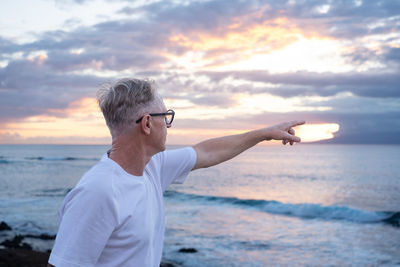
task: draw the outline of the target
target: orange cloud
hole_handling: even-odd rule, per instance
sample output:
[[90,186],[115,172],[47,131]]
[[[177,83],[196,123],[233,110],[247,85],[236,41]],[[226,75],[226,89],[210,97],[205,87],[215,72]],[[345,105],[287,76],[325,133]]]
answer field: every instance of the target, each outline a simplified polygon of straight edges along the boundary
[[[203,60],[203,66],[214,67],[247,59],[258,54],[265,54],[273,51],[282,49],[291,44],[299,40],[299,38],[310,35],[284,17],[272,20],[265,20],[261,23],[248,23],[244,17],[237,17],[233,23],[225,28],[206,32],[200,31],[192,32],[189,34],[177,34],[170,37],[171,46],[176,47],[182,46],[186,48],[188,52],[185,56],[167,55],[170,59],[191,68],[190,61],[194,64],[200,60]],[[181,59],[186,57],[190,57],[185,60]]]
[[28,117],[18,122],[9,123],[4,126],[5,130],[0,133],[0,134],[6,137],[1,140],[2,143],[9,143],[5,138],[9,137],[10,138],[9,142],[13,142],[11,137],[18,136],[19,143],[25,140],[42,140],[58,138],[63,143],[68,143],[68,137],[74,136],[78,136],[84,140],[89,138],[93,138],[97,140],[102,140],[110,136],[101,113],[94,98],[83,98],[73,102],[65,109],[53,109],[48,111],[48,114]]
[[183,46],[192,50],[199,50],[203,51],[223,49],[231,49],[244,51],[249,48],[253,51],[261,48],[265,49],[270,47],[275,42],[281,43],[297,39],[296,36],[299,32],[295,29],[280,27],[280,25],[270,25],[270,23],[264,23],[260,25],[255,25],[248,28],[228,28],[226,32],[224,32],[220,35],[211,32],[207,33],[206,32],[200,33],[193,33],[188,36],[180,34],[170,37],[170,41],[178,45]]

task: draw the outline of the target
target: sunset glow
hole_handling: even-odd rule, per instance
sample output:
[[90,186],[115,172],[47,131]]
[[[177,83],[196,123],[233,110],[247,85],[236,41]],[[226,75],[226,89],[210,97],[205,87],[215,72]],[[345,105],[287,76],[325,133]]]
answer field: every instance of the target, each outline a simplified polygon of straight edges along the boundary
[[6,134],[15,143],[23,142],[28,139],[30,143],[43,143],[46,139],[50,143],[59,143],[62,139],[61,143],[82,143],[74,137],[79,136],[86,143],[100,143],[108,139],[109,133],[108,129],[105,124],[104,119],[98,107],[95,99],[91,98],[83,98],[70,104],[68,108],[63,110],[53,109],[49,111],[50,115],[41,115],[28,117],[19,122],[11,122],[7,124],[7,131],[3,130],[2,134]]
[[[381,142],[376,129],[392,136],[384,142],[398,142],[398,129],[391,124],[398,122],[398,85],[400,81],[400,34],[398,27],[400,20],[395,6],[388,2],[358,1],[319,3],[312,1],[248,1],[134,1],[75,1],[53,5],[44,0],[35,0],[36,12],[16,12],[20,7],[19,1],[6,1],[0,11],[2,17],[0,39],[0,143],[109,143],[109,133],[95,100],[96,92],[102,83],[111,82],[123,77],[147,78],[155,80],[167,107],[176,110],[176,120],[168,138],[168,143],[189,143],[210,137],[236,133],[293,120],[304,120],[308,123],[297,130],[304,143],[332,139],[342,142]],[[366,140],[354,140],[355,130],[362,127]],[[374,16],[365,10],[377,10]]]
[[336,123],[328,123],[324,124],[308,124],[302,125],[296,128],[296,135],[297,135],[301,138],[302,142],[313,142],[330,139],[334,138],[334,134],[338,132],[340,128],[340,125]]
[[266,53],[256,53],[245,60],[223,66],[217,69],[227,70],[240,69],[267,69],[275,73],[280,73],[290,71],[297,71],[306,69],[310,71],[321,72],[331,71],[334,72],[345,72],[354,68],[344,60],[340,55],[345,49],[343,45],[339,41],[324,39],[308,39],[300,35],[293,35],[294,39],[292,43],[270,52]]

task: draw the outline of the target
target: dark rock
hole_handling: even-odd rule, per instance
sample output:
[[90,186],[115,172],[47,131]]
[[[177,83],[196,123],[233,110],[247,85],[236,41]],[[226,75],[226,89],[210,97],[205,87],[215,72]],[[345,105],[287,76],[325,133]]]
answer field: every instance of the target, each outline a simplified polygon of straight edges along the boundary
[[1,245],[5,246],[7,248],[22,248],[28,250],[32,250],[32,248],[29,244],[25,243],[22,243],[22,239],[25,238],[21,235],[16,235],[13,240],[6,240],[1,243],[0,244]]
[[160,264],[160,267],[184,267],[181,264],[174,261],[170,261],[170,260],[163,259]]
[[44,240],[53,240],[57,237],[54,235],[43,234],[39,235],[35,235],[27,234],[29,235],[24,235],[24,237],[35,238],[41,239]]
[[180,251],[178,252],[183,253],[195,253],[198,251],[194,248],[182,248],[178,250]]
[[383,220],[383,222],[384,222],[391,225],[395,227],[400,227],[400,212],[396,212],[394,213],[388,218]]
[[25,243],[25,242],[21,244],[20,247],[20,248],[28,250],[32,250],[32,246],[27,243]]
[[1,243],[0,244],[1,245],[2,245],[8,248],[18,248],[20,245],[21,240],[22,242],[23,237],[20,235],[16,235],[13,240],[8,240],[8,239],[4,241]]
[[49,253],[45,253],[39,252],[23,249],[0,249],[0,267],[43,267],[47,266],[47,264],[49,257]]
[[[18,248],[12,249],[0,249],[0,267],[43,267],[47,266],[47,264],[50,254],[49,252],[40,252]],[[160,265],[160,267],[183,267],[178,263],[167,260],[163,260]]]
[[0,231],[7,230],[12,230],[12,228],[3,221],[0,223]]
[[167,262],[161,262],[160,267],[176,267],[174,264]]

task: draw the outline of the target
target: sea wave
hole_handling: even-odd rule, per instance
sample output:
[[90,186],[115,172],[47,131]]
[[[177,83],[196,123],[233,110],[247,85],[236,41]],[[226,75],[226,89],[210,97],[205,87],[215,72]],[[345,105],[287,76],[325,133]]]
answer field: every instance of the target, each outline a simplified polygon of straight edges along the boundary
[[37,190],[33,191],[33,195],[37,197],[63,197],[73,188],[66,188],[68,189],[62,188],[54,188],[52,189],[45,189]]
[[385,223],[396,227],[400,227],[400,211],[367,211],[344,206],[335,206],[337,205],[326,206],[318,204],[309,203],[297,204],[283,203],[278,201],[270,200],[241,199],[233,197],[227,197],[200,195],[191,194],[174,191],[167,191],[164,196],[168,198],[179,199],[183,201],[198,201],[211,204],[225,204],[239,206],[248,209],[253,209],[264,212],[309,219],[340,220],[362,223]]
[[96,161],[100,159],[94,158],[89,158],[71,157],[50,157],[38,156],[36,157],[25,157],[26,160],[32,160],[49,161],[83,161],[81,160],[88,161]]
[[13,159],[5,157],[0,157],[0,164],[5,164],[20,163],[32,161],[96,161],[100,160],[97,158],[93,158],[73,157],[68,157],[70,156],[64,157],[54,157],[40,156],[37,156],[33,157],[26,157],[17,159]]

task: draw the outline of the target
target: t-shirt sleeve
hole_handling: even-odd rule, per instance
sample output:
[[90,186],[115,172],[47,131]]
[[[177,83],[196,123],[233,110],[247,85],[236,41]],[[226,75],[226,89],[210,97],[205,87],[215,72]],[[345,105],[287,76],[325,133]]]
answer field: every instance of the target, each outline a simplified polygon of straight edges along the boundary
[[195,150],[191,147],[187,147],[178,149],[171,150],[167,150],[161,153],[161,180],[162,190],[165,191],[171,183],[183,183],[189,173],[193,168],[197,160],[197,156]]
[[99,191],[75,188],[66,198],[60,210],[60,224],[53,249],[49,259],[49,263],[57,267],[70,266],[68,267],[87,266],[94,266],[98,260],[105,246],[117,223],[118,216],[115,201],[107,193]]

